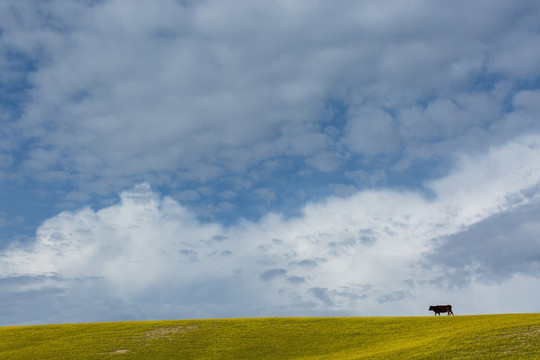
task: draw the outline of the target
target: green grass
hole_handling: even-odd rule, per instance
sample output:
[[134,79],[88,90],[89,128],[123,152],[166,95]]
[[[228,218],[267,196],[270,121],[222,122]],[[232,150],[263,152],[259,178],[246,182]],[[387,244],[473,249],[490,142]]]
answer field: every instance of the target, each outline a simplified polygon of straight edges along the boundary
[[241,359],[513,359],[540,359],[540,314],[509,314],[503,315],[420,317],[316,318],[281,318],[190,320],[100,323],[9,327],[0,327],[0,359]]

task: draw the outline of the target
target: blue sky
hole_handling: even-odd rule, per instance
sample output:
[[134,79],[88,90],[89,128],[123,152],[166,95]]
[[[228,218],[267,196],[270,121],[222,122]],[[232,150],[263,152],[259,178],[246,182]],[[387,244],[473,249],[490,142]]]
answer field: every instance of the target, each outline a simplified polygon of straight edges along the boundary
[[229,1],[158,1],[134,4],[126,0],[84,1],[0,1],[0,273],[0,325],[68,322],[207,317],[345,315],[427,315],[429,304],[452,303],[458,313],[539,312],[540,212],[540,5],[535,1]]

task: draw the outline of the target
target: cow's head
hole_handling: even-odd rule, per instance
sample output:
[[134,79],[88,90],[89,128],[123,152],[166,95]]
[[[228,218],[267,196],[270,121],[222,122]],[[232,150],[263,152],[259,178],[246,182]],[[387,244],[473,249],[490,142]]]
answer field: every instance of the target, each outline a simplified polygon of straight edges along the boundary
[[434,306],[430,306],[428,310],[430,311],[434,311],[435,309],[435,307]]

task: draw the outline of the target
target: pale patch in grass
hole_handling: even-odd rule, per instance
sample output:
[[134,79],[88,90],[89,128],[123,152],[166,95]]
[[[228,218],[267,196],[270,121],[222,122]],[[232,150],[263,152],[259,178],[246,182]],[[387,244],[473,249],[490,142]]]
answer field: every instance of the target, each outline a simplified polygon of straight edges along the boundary
[[180,333],[184,333],[193,331],[198,330],[198,327],[194,325],[185,326],[163,327],[159,328],[145,332],[146,340],[152,340],[164,338],[171,339],[173,334]]
[[539,336],[540,334],[540,327],[531,327],[522,332],[518,332],[506,335],[507,336],[513,336],[532,337]]
[[129,352],[129,349],[120,349],[110,352],[110,354],[124,354]]

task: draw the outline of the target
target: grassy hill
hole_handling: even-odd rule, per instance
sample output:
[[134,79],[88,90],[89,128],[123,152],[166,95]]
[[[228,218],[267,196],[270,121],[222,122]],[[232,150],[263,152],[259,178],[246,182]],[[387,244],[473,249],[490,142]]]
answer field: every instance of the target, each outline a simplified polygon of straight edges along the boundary
[[0,327],[0,359],[242,359],[468,359],[499,359],[523,358],[540,359],[540,314],[510,314],[504,315],[420,317],[328,318],[278,318],[154,321],[7,327]]

